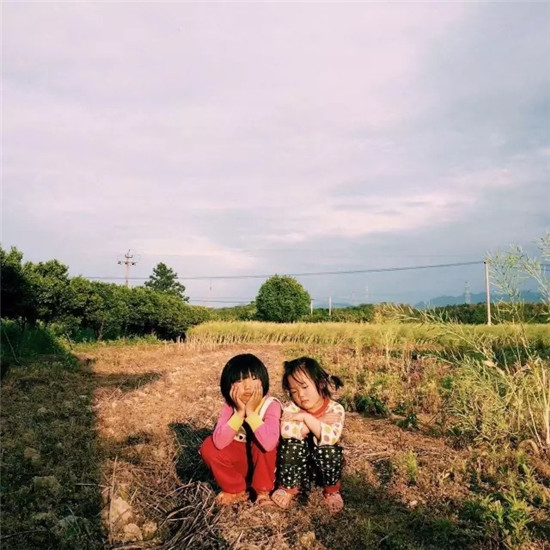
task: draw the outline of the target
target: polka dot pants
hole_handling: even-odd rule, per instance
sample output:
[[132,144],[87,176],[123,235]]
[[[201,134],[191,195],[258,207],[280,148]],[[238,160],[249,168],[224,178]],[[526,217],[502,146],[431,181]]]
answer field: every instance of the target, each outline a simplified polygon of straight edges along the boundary
[[281,439],[278,449],[278,459],[277,476],[279,485],[288,488],[294,488],[298,487],[307,492],[313,482],[322,487],[332,486],[338,483],[341,477],[343,456],[342,449],[339,445],[330,446],[326,445],[320,446],[314,445],[310,437],[304,440],[294,439]]

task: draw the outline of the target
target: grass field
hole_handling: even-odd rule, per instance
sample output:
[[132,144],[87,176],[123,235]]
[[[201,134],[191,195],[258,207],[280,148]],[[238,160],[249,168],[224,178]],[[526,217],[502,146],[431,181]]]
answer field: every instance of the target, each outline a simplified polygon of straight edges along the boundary
[[505,324],[489,326],[442,323],[413,323],[391,322],[382,324],[340,323],[294,323],[284,324],[253,321],[239,322],[218,321],[205,323],[192,327],[188,334],[189,342],[201,344],[297,343],[304,344],[320,344],[395,351],[416,349],[421,350],[432,350],[441,349],[454,351],[475,349],[480,346],[499,347],[515,346],[519,343],[527,345],[539,350],[550,349],[550,325],[537,324],[526,325],[514,324]]
[[[12,369],[2,384],[2,548],[217,548],[286,550],[369,549],[520,548],[538,550],[550,547],[550,476],[549,455],[550,367],[546,354],[550,337],[548,326],[520,328],[449,327],[446,335],[424,325],[316,325],[317,333],[308,325],[226,324],[199,325],[189,334],[187,344],[149,344],[126,346],[83,346],[72,352],[80,358],[78,366],[60,356],[38,357]],[[280,382],[283,361],[304,354],[315,356],[330,370],[344,379],[345,385],[338,396],[348,410],[342,443],[345,449],[343,493],[347,508],[336,519],[327,515],[318,492],[290,511],[262,509],[249,502],[220,510],[214,506],[215,486],[196,450],[213,426],[222,403],[218,386],[221,369],[230,356],[245,352],[256,353],[269,368],[273,393],[283,399]]]

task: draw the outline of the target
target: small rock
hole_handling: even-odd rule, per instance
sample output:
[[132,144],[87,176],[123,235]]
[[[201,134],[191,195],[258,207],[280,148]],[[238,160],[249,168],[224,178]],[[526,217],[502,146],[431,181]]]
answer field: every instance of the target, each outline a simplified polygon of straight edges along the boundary
[[316,541],[315,531],[309,531],[301,535],[299,540],[301,545],[305,548],[309,548],[308,549],[313,547]]
[[42,417],[47,415],[49,413],[48,409],[44,407],[40,407],[36,412],[37,416],[38,416]]
[[409,508],[415,508],[418,504],[418,500],[413,500],[409,502],[408,505]]
[[142,526],[141,530],[144,540],[148,540],[154,536],[158,528],[156,523],[152,521],[148,521]]
[[107,525],[115,526],[115,528],[119,528],[123,525],[130,523],[133,519],[133,511],[131,506],[125,500],[118,496],[115,496],[109,504],[102,510],[102,517]]
[[124,526],[123,530],[123,534],[122,541],[125,542],[142,541],[143,537],[142,533],[139,527],[135,523],[131,523]]
[[61,485],[55,476],[38,476],[33,478],[33,486],[36,491],[44,492],[48,492],[53,494],[57,494],[61,489]]

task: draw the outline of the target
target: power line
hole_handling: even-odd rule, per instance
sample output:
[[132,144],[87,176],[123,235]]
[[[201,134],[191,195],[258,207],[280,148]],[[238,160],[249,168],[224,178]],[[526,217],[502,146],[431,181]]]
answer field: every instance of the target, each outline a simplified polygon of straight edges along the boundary
[[197,303],[209,303],[232,304],[249,304],[255,299],[253,298],[245,301],[241,300],[226,300],[206,299],[202,299],[197,298],[193,299],[189,299],[189,302]]
[[[281,274],[284,276],[301,277],[312,276],[338,275],[343,275],[369,273],[377,273],[401,271],[427,269],[443,268],[476,265],[482,265],[484,261],[471,261],[469,262],[461,262],[445,264],[439,264],[399,267],[336,271],[306,272]],[[272,277],[273,274],[263,275],[236,275],[214,276],[210,275],[204,276],[190,276],[178,277],[179,280],[207,280],[236,279],[264,279]],[[86,278],[100,280],[115,280],[122,279],[122,277],[104,277],[86,276]],[[130,280],[148,280],[150,277],[131,277]]]
[[[446,264],[412,266],[388,268],[365,269],[357,270],[335,271],[309,272],[289,273],[282,275],[297,277],[313,276],[336,275],[358,274],[365,273],[375,273],[399,271],[439,268],[464,266],[471,265],[481,265],[484,261],[473,261],[471,262],[465,262]],[[214,279],[239,279],[262,278],[270,278],[273,274],[269,275],[244,275],[222,276],[205,276],[183,277],[179,277],[180,279],[189,280]]]

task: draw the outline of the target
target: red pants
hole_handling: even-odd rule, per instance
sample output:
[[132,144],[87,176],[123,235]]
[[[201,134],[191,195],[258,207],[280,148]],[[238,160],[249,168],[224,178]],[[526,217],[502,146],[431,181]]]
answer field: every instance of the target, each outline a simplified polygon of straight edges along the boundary
[[[246,480],[250,468],[252,472],[251,485],[256,492],[269,492],[274,488],[277,452],[277,448],[266,453],[255,441],[247,442],[241,442],[234,440],[226,447],[220,450],[215,447],[210,435],[203,443],[200,449],[200,453],[204,461],[209,467],[222,491],[229,493],[239,493],[246,490]],[[251,464],[247,452],[247,446],[250,446]]]

